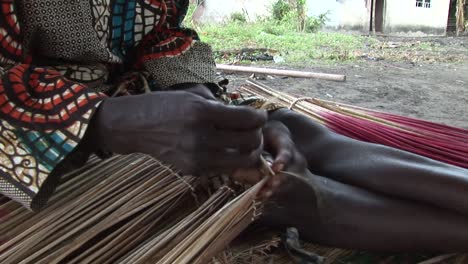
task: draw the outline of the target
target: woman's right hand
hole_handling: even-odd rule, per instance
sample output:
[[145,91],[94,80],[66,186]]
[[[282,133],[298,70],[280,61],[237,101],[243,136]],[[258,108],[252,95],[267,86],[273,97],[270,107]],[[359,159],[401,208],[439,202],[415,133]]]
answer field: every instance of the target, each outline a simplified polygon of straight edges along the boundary
[[240,168],[251,168],[257,166],[262,149],[262,128],[266,123],[267,115],[265,111],[239,106],[228,106],[213,100],[208,100],[196,94],[182,91],[170,91],[123,97],[105,99],[93,120],[93,134],[94,140],[102,149],[116,153],[123,154],[138,152],[148,154],[162,161],[173,165],[187,174],[196,174],[202,172],[230,172]]
[[[285,171],[301,176],[306,174],[307,170],[307,163],[302,154],[298,151],[296,146],[291,137],[291,134],[288,128],[280,122],[275,120],[272,120],[267,122],[263,130],[264,146],[264,150],[273,157],[271,168],[275,175],[271,177],[263,189],[260,194],[260,198],[267,199],[272,197],[276,192],[281,191],[286,187],[282,185],[287,184],[287,181],[290,176],[285,175]],[[257,168],[252,169],[242,169],[236,170],[232,176],[234,180],[244,183],[254,184],[260,181],[265,176],[264,173]]]

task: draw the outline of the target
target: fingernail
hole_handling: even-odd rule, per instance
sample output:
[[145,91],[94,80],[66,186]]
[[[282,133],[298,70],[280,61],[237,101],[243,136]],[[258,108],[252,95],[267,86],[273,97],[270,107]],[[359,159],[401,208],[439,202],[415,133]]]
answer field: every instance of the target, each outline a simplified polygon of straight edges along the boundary
[[284,170],[284,164],[282,163],[278,163],[280,164],[276,164],[275,167],[275,171],[276,173],[280,172]]

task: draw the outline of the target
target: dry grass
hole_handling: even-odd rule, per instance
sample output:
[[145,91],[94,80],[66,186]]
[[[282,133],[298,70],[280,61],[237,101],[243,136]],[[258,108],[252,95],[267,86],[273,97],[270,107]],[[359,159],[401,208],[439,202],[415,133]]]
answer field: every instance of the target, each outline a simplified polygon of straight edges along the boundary
[[0,263],[186,263],[202,263],[221,250],[255,218],[257,208],[254,200],[263,182],[242,193],[238,193],[225,184],[208,193],[201,187],[199,178],[180,175],[171,168],[147,156],[135,154],[127,156],[118,156],[102,162],[94,158],[83,168],[65,176],[62,184],[46,209],[39,213],[31,213],[14,202],[2,198],[0,210],[8,215],[1,219],[0,231],[4,242],[0,246]]

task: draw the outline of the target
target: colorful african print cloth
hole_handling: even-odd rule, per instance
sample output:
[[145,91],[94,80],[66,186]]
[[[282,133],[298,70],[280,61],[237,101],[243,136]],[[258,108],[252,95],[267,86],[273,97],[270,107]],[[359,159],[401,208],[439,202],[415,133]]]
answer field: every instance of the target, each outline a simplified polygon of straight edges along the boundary
[[[55,175],[63,163],[78,152],[93,114],[100,103],[108,95],[141,93],[144,87],[153,91],[165,89],[181,83],[215,83],[215,65],[208,45],[199,41],[196,32],[180,27],[188,5],[188,0],[0,0],[0,192],[33,210],[41,208],[53,192],[59,180]],[[120,89],[122,83],[126,84],[124,90]]]

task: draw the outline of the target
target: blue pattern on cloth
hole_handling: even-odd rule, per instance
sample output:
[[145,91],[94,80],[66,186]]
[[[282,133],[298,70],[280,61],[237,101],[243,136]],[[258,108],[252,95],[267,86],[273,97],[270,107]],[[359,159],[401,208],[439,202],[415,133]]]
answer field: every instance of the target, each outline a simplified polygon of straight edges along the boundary
[[134,32],[136,12],[135,10],[136,4],[136,0],[117,0],[114,4],[112,11],[112,32],[111,51],[120,58],[124,59],[129,49],[133,47],[135,41],[134,36],[135,32]]
[[43,166],[49,170],[53,170],[54,167],[63,160],[64,157],[69,153],[76,147],[77,143],[72,140],[68,138],[62,133],[58,131],[48,134],[40,133],[36,131],[28,131],[21,129],[17,129],[17,134],[20,139],[24,144],[24,146],[30,153],[34,153],[36,158]]

